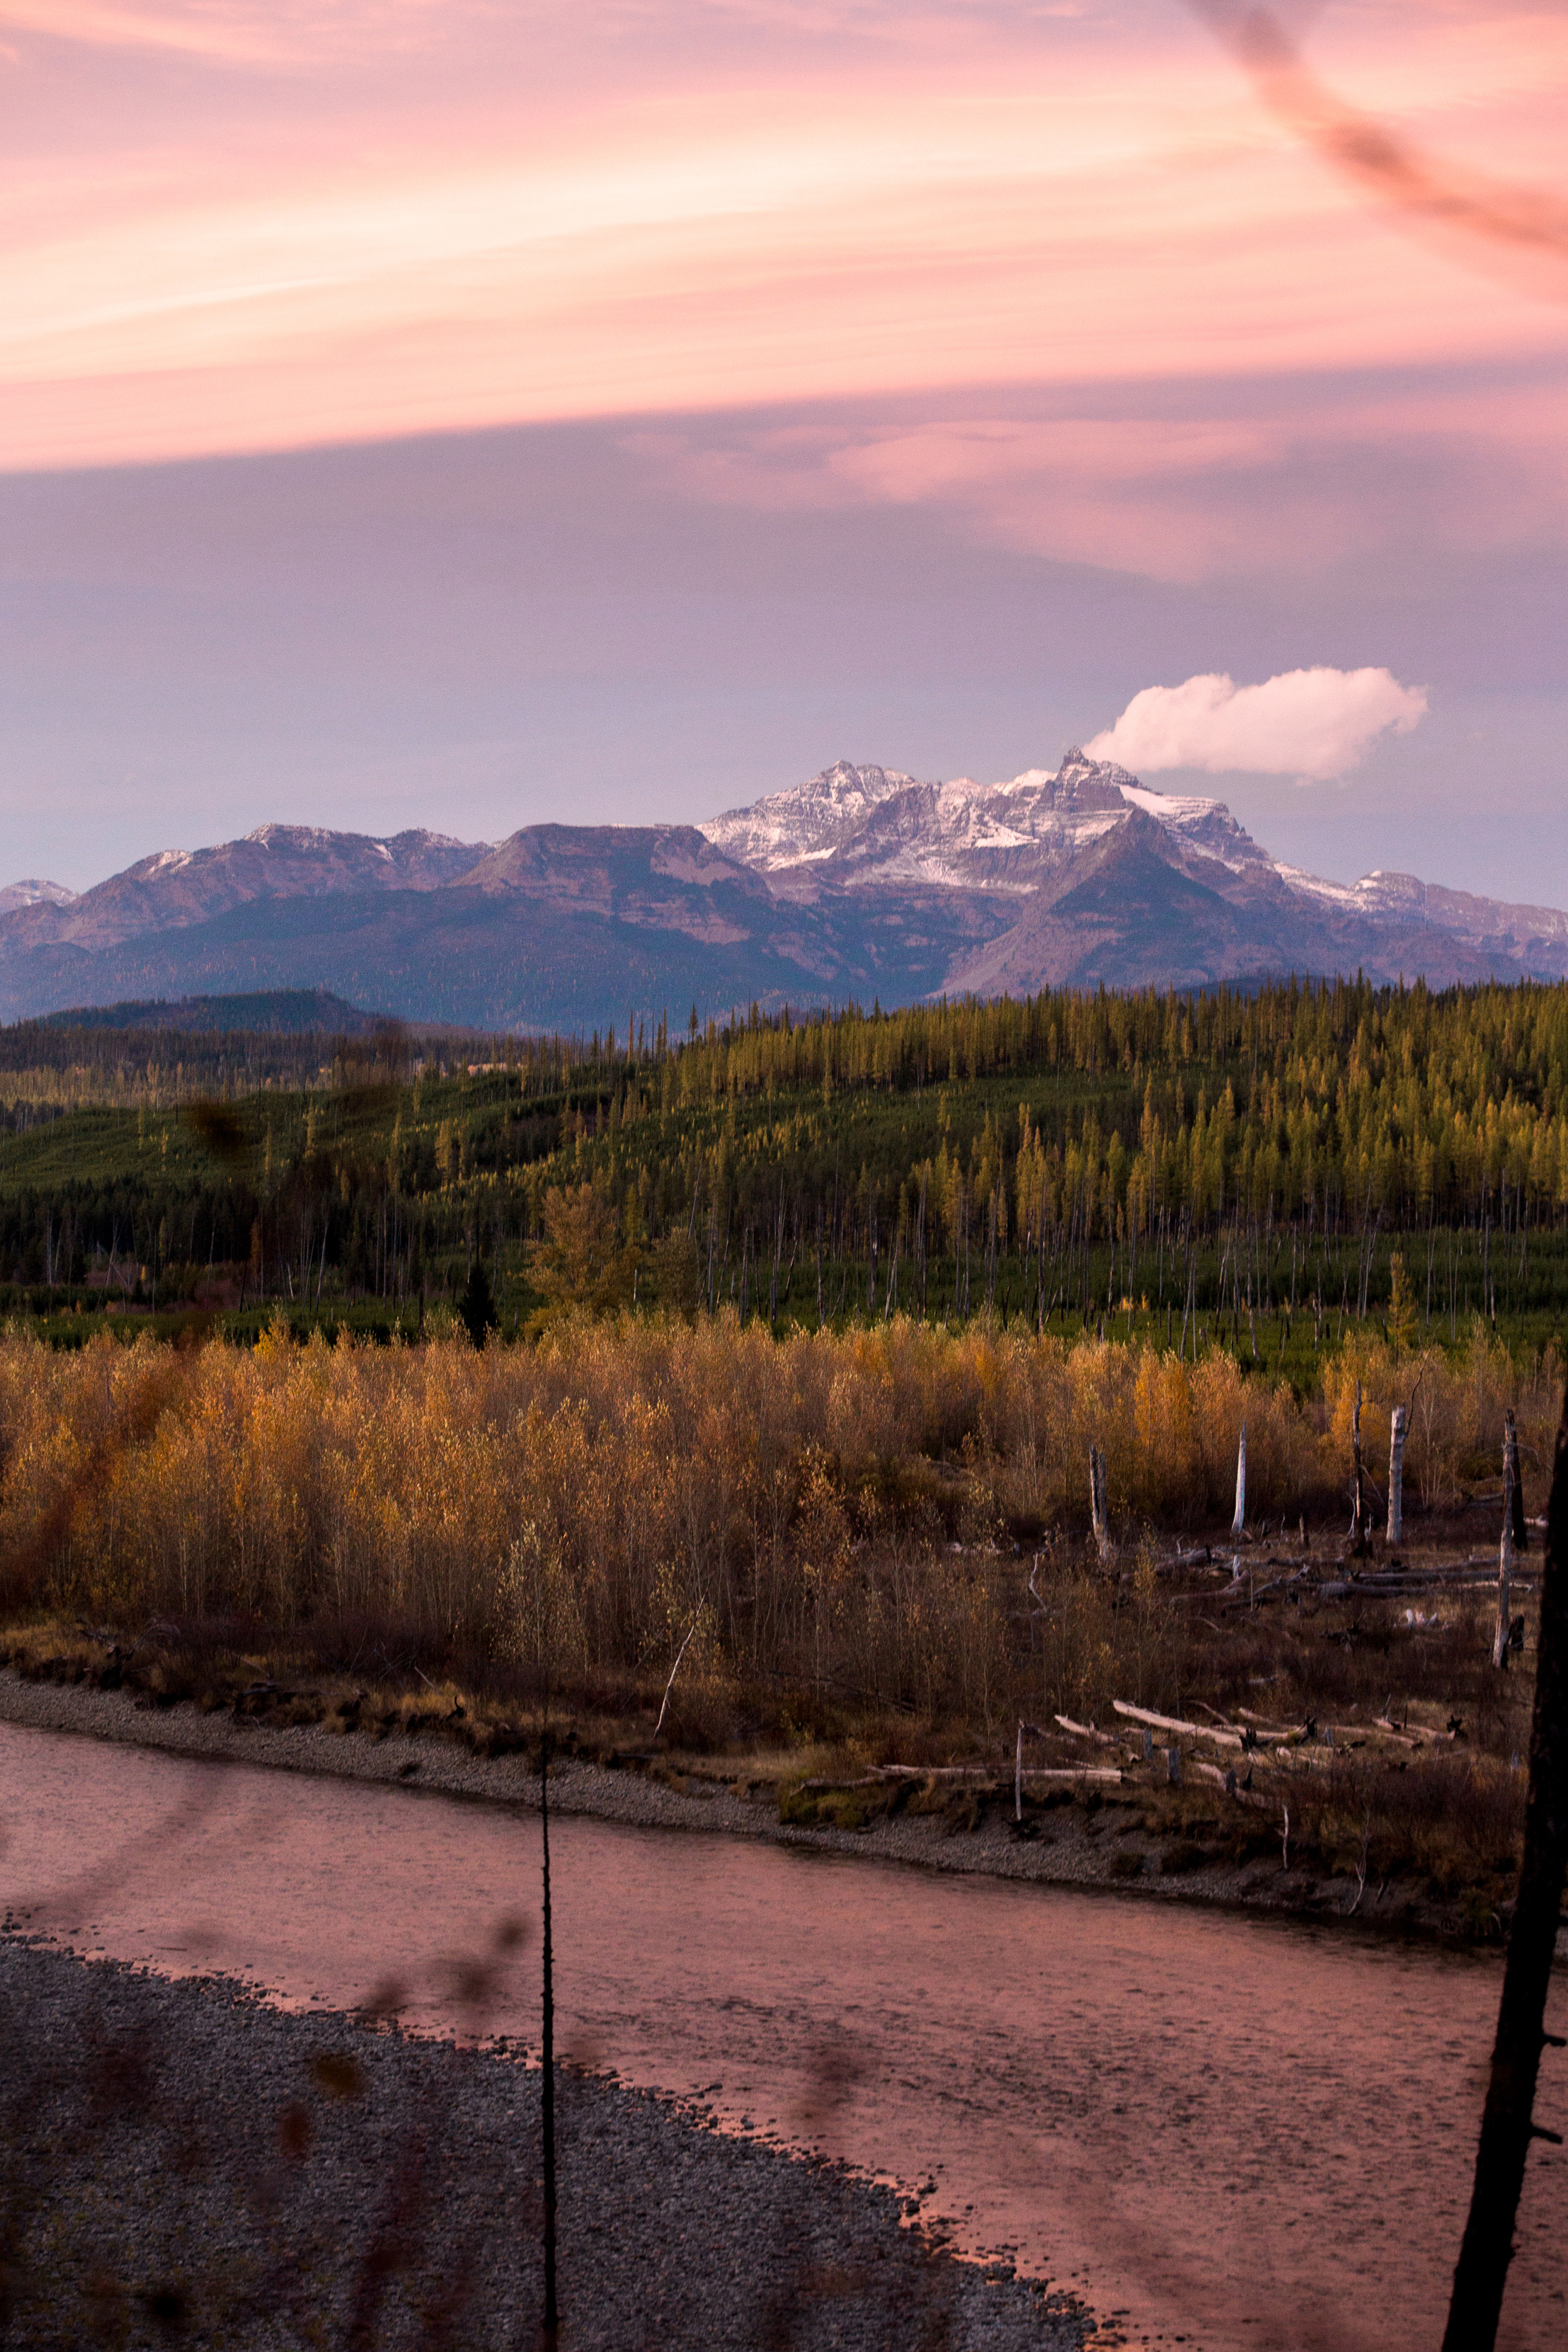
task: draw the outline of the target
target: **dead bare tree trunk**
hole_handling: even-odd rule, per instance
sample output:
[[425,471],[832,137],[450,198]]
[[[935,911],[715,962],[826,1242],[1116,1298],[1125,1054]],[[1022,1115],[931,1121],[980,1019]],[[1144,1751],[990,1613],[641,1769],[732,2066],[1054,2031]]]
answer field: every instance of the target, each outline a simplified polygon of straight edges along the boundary
[[1361,1430],[1362,1388],[1358,1380],[1353,1418],[1353,1514],[1350,1530],[1350,1547],[1353,1553],[1359,1556],[1366,1550],[1364,1481],[1364,1462]]
[[1107,1510],[1105,1458],[1102,1448],[1092,1447],[1090,1455],[1092,1525],[1093,1537],[1102,1565],[1109,1564],[1112,1550]]
[[1402,1491],[1403,1460],[1408,1424],[1408,1407],[1398,1405],[1393,1409],[1391,1423],[1387,1527],[1386,1539],[1390,1550],[1396,1550],[1402,1541]]
[[1531,2138],[1555,2137],[1532,2123],[1532,2111],[1542,2048],[1563,2043],[1544,2032],[1542,2021],[1557,1939],[1568,1857],[1568,1403],[1566,1397],[1556,1444],[1542,1597],[1523,1854],[1477,2158],[1472,2200],[1455,2275],[1443,2352],[1493,2352]]
[[1240,1429],[1238,1455],[1235,1504],[1231,1531],[1232,1537],[1239,1537],[1244,1531],[1246,1510],[1247,1437],[1247,1427],[1244,1420]]
[[1515,1554],[1523,1553],[1528,1549],[1528,1533],[1524,1509],[1521,1475],[1519,1461],[1517,1431],[1514,1413],[1511,1407],[1505,1416],[1506,1444],[1512,1451],[1514,1471],[1512,1509]]
[[1015,1821],[1021,1823],[1022,1818],[1023,1744],[1026,1733],[1032,1737],[1040,1736],[1038,1727],[1020,1718],[1018,1723],[1015,1764]]
[[1503,1519],[1500,1541],[1497,1616],[1492,1661],[1495,1669],[1505,1669],[1507,1664],[1511,1606],[1511,1580],[1515,1552],[1516,1498],[1518,1494],[1518,1454],[1515,1418],[1511,1408],[1506,1412],[1503,1467]]
[[557,2265],[557,2203],[555,2121],[553,1954],[548,1806],[549,1741],[548,1728],[540,1738],[540,1775],[543,1891],[541,2112],[543,2221],[544,2309],[540,2337],[541,2352],[556,2352],[559,2337]]

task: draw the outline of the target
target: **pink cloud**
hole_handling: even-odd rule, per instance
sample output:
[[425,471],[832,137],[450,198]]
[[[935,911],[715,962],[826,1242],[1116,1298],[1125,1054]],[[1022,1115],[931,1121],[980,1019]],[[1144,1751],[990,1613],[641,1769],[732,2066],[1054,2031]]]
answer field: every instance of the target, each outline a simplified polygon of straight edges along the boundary
[[188,58],[243,66],[277,65],[299,50],[285,35],[288,6],[270,10],[232,5],[200,6],[169,0],[162,6],[141,5],[138,0],[0,0],[0,27],[107,51],[164,51]]
[[939,509],[967,536],[984,543],[1182,583],[1224,574],[1323,572],[1394,541],[1443,551],[1563,545],[1568,540],[1568,478],[1562,461],[1563,383],[1552,382],[1453,388],[1438,383],[1377,399],[1309,376],[1254,389],[1244,414],[1204,413],[1204,400],[1235,402],[1223,386],[1096,389],[1094,397],[1118,414],[1073,414],[1071,394],[1043,416],[1037,398],[1009,414],[996,394],[965,414],[949,395],[936,413],[887,423],[841,415],[783,425],[686,420],[627,435],[626,445],[652,460],[661,478],[702,500],[777,512],[895,504]]
[[1358,764],[1378,735],[1413,730],[1427,710],[1426,689],[1403,686],[1385,667],[1363,667],[1354,671],[1317,667],[1280,674],[1260,684],[1239,688],[1228,674],[1197,675],[1173,688],[1153,687],[1136,693],[1113,726],[1084,746],[1091,757],[1116,761],[1142,774],[1181,770],[1292,775],[1304,782],[1336,779]]
[[[162,0],[0,0],[17,53],[7,94],[29,141],[0,171],[10,231],[0,264],[0,464],[47,467],[543,419],[1016,387],[1450,362],[1561,349],[1563,320],[1523,289],[1476,283],[1373,214],[1256,104],[1228,58],[1179,10],[1136,19],[1091,6],[1063,21],[981,6],[841,11],[789,5],[503,7],[477,0],[367,0],[349,10]],[[1223,513],[1207,524],[1182,488],[1271,462],[1273,429],[1198,424],[1181,440],[1085,420],[1022,440],[1004,415],[997,425],[890,436],[823,460],[849,497],[991,502],[987,484],[1013,484],[1017,529],[1033,542],[1051,519],[1069,551],[1109,528],[1146,567],[1182,574],[1222,557],[1235,529]],[[1434,5],[1361,22],[1360,45],[1329,59],[1362,96],[1523,170],[1552,152],[1568,73],[1561,25],[1495,11],[1484,40]],[[1339,521],[1301,510],[1310,544],[1339,545]],[[91,58],[91,75],[52,69],[62,36]]]

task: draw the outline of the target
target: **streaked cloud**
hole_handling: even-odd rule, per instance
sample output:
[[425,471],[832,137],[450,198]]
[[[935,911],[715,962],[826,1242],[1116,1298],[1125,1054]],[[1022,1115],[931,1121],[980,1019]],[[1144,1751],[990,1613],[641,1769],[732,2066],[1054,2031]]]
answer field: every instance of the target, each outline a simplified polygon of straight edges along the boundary
[[[955,1],[917,10],[585,0],[578,9],[467,0],[370,0],[328,12],[291,0],[268,12],[236,0],[0,0],[11,114],[27,131],[0,170],[0,464],[51,467],[521,422],[1009,387],[1464,363],[1561,349],[1563,319],[1515,286],[1476,284],[1378,218],[1255,100],[1226,53],[1175,5],[1045,13]],[[1336,14],[1334,72],[1365,104],[1510,160],[1552,169],[1568,71],[1568,30],[1522,11],[1490,10],[1484,37],[1431,0],[1413,9]],[[889,483],[960,462],[952,444],[862,451],[861,463]],[[1190,479],[1214,471],[1194,439]]]
[[281,9],[274,14],[249,7],[186,5],[146,6],[134,0],[0,0],[0,31],[42,35],[52,40],[107,50],[159,50],[195,58],[251,66],[277,63],[290,54],[290,45],[279,37]]
[[1358,763],[1375,738],[1388,730],[1407,734],[1427,713],[1427,691],[1401,685],[1385,667],[1350,670],[1314,667],[1283,673],[1255,686],[1238,688],[1230,676],[1197,675],[1173,688],[1151,687],[1135,695],[1113,727],[1098,735],[1085,747],[1092,757],[1114,761],[1142,774],[1185,768],[1214,773],[1235,772],[1326,780],[1339,777]]
[[1568,478],[1563,465],[1563,367],[1517,370],[1431,371],[1375,386],[1303,370],[1235,388],[1222,377],[937,397],[855,412],[804,406],[790,415],[670,419],[628,428],[622,443],[688,499],[779,514],[881,506],[933,510],[977,543],[1184,584],[1223,576],[1332,578],[1378,551],[1400,547],[1406,561],[1439,562],[1458,552],[1568,545]]

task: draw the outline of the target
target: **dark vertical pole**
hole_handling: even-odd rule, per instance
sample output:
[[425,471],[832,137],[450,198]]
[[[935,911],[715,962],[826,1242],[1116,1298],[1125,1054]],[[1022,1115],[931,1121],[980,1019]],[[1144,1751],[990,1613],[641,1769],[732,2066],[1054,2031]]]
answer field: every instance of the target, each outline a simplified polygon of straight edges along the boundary
[[1490,2352],[1495,2343],[1528,2147],[1538,2131],[1532,2114],[1541,2051],[1547,2042],[1543,2021],[1568,1864],[1568,1404],[1557,1437],[1544,1562],[1523,1855],[1479,2147],[1471,2203],[1454,2281],[1443,2352]]
[[542,2021],[542,2157],[544,2222],[544,2315],[542,2337],[543,2352],[555,2352],[559,2328],[557,2289],[557,2206],[555,2147],[553,2027],[553,1957],[548,1807],[549,1732],[541,1735],[541,1818],[543,1869]]
[[1512,1476],[1511,1507],[1514,1549],[1521,1554],[1528,1549],[1528,1531],[1524,1510],[1522,1485],[1519,1463],[1517,1432],[1514,1412],[1511,1407],[1506,1413],[1507,1446],[1511,1460]]

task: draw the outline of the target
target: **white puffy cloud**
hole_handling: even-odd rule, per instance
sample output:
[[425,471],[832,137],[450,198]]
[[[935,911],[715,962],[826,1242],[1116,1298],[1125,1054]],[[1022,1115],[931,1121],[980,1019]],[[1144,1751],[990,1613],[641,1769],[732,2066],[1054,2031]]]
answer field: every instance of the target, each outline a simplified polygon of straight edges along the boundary
[[1139,774],[1182,767],[1217,772],[1238,771],[1321,780],[1340,776],[1358,762],[1374,739],[1388,728],[1404,734],[1415,727],[1428,708],[1426,689],[1402,686],[1385,667],[1344,671],[1324,667],[1282,673],[1260,684],[1239,688],[1227,674],[1200,674],[1174,688],[1152,687],[1136,693],[1113,726],[1084,747],[1092,758],[1114,761]]

